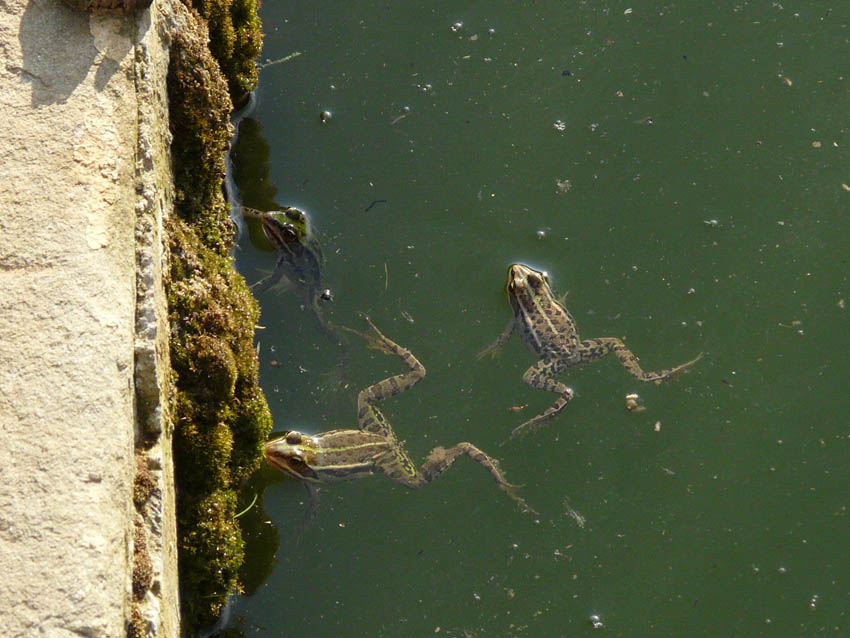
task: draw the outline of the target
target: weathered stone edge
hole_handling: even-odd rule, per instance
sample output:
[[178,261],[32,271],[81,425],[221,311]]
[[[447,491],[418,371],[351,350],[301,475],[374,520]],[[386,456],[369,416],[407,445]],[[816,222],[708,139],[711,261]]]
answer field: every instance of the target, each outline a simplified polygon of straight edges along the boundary
[[173,210],[174,191],[169,150],[171,141],[166,88],[170,34],[181,27],[179,13],[170,0],[156,0],[149,9],[137,15],[134,71],[138,112],[136,162],[136,335],[135,339],[136,457],[133,586],[128,632],[132,636],[140,635],[170,637],[180,635],[179,591],[174,473],[172,453],[172,426],[169,412],[170,378],[168,310],[164,282],[168,258],[164,225]]

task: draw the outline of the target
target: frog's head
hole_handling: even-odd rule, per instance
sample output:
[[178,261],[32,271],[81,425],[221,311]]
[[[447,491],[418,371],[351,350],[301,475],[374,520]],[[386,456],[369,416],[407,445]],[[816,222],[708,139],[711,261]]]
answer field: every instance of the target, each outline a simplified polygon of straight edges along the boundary
[[308,481],[317,482],[319,478],[317,472],[310,466],[315,463],[316,453],[316,443],[314,438],[293,430],[285,432],[283,436],[267,442],[264,447],[264,457],[269,464],[284,473],[298,479]]
[[303,244],[311,233],[309,219],[303,211],[293,207],[289,207],[282,210],[267,212],[262,215],[262,226],[264,234],[275,249],[285,246],[291,246],[296,243]]
[[521,302],[523,306],[530,307],[530,303],[536,298],[551,296],[548,280],[548,274],[544,271],[538,271],[522,264],[514,264],[509,267],[506,289],[513,306],[517,302]]

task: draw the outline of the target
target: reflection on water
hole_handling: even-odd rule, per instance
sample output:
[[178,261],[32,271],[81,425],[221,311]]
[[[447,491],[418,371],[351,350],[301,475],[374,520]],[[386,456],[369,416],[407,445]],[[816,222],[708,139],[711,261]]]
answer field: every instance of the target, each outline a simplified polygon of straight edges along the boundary
[[[424,459],[433,447],[464,439],[492,452],[541,515],[533,519],[512,510],[470,463],[459,464],[426,489],[410,492],[375,478],[329,488],[317,520],[296,548],[292,540],[305,507],[304,488],[263,468],[244,489],[244,506],[258,493],[258,504],[242,517],[246,538],[245,593],[234,599],[229,635],[570,635],[600,628],[617,637],[847,633],[846,525],[848,366],[846,235],[847,128],[840,104],[847,94],[845,19],[839,12],[774,4],[634,7],[544,1],[501,5],[479,2],[376,6],[297,2],[263,7],[267,59],[286,61],[262,69],[256,109],[242,121],[233,153],[233,177],[242,203],[262,211],[297,205],[321,230],[335,323],[353,326],[360,310],[418,355],[429,374],[416,390],[385,402],[388,416],[414,459]],[[641,386],[637,410],[623,405],[638,385],[611,360],[557,377],[578,395],[546,428],[499,448],[498,444],[522,417],[546,410],[552,398],[518,381],[535,358],[515,339],[495,362],[474,358],[510,318],[503,284],[506,267],[518,261],[547,272],[585,334],[619,337],[641,354],[640,366],[652,370],[704,349],[708,356],[672,387]],[[349,366],[339,370],[340,348],[322,335],[297,293],[271,290],[261,299],[260,372],[277,428],[313,432],[355,427],[355,395],[386,370],[379,354],[352,347]],[[235,259],[249,282],[259,281],[273,266],[261,230],[250,224]]]

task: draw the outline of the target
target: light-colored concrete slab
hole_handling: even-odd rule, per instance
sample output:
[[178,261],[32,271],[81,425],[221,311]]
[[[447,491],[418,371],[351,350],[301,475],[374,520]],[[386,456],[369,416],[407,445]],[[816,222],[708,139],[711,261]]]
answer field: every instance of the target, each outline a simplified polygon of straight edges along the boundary
[[[6,0],[0,4],[0,314],[0,508],[0,622],[3,636],[123,636],[130,613],[135,509],[133,503],[136,380],[134,373],[137,317],[137,212],[157,216],[140,202],[139,119],[137,54],[151,24],[151,16],[99,16],[76,13],[57,0]],[[146,136],[167,136],[167,122],[148,122]],[[151,230],[151,259],[160,259],[157,234]],[[162,77],[150,81],[164,82],[165,68],[148,67],[145,71]]]

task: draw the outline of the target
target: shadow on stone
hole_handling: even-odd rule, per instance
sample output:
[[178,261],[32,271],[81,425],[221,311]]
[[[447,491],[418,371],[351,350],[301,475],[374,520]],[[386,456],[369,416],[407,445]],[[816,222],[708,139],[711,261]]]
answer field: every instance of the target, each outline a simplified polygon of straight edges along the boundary
[[[22,79],[32,85],[32,105],[36,107],[66,102],[87,76],[93,64],[101,58],[94,80],[95,87],[98,91],[102,90],[120,66],[119,61],[132,45],[131,39],[126,37],[110,37],[114,32],[114,25],[104,21],[117,18],[95,17],[70,9],[59,0],[29,0],[21,20],[19,35],[24,66],[20,71]],[[129,21],[119,25],[119,30],[131,28]],[[97,42],[99,32],[104,42]]]

